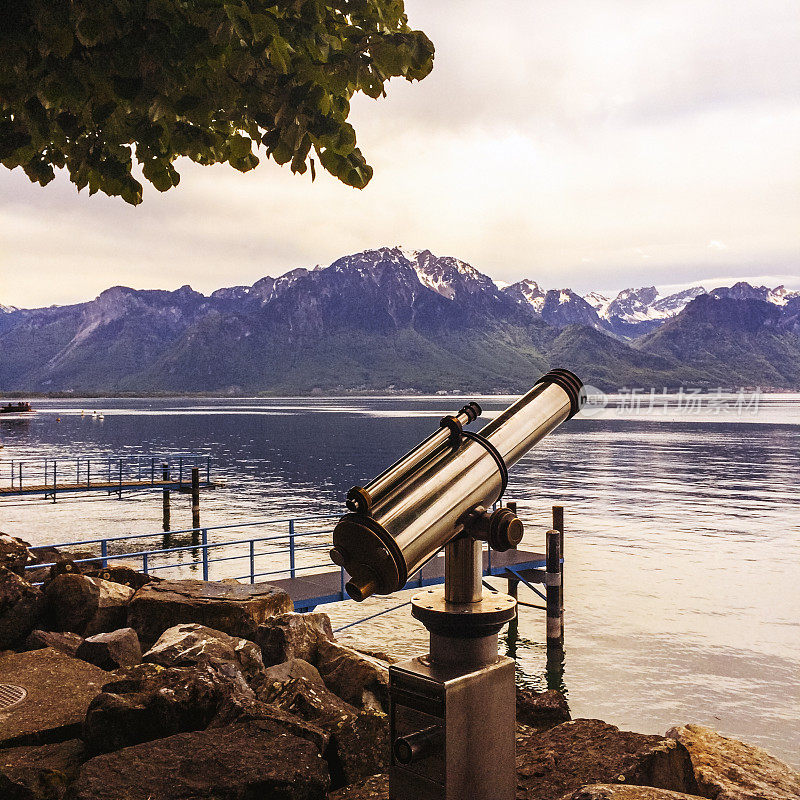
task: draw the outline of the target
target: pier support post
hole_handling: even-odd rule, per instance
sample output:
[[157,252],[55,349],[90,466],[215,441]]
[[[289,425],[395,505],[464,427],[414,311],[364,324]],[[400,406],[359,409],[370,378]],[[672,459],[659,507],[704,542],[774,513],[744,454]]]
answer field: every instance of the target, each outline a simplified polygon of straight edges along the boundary
[[556,530],[549,530],[546,535],[546,571],[545,575],[546,591],[546,613],[547,617],[546,640],[548,650],[555,648],[561,649],[563,645],[563,609],[561,601],[561,564],[560,533]]
[[564,507],[559,505],[552,506],[552,529],[559,531],[559,542],[560,560],[559,569],[561,577],[560,594],[560,606],[563,613],[564,605],[564,562],[565,558],[564,541]]
[[560,532],[556,530],[549,530],[546,535],[546,570],[545,575],[546,597],[546,672],[548,689],[562,689],[564,665],[564,620],[562,603]]
[[200,480],[198,467],[193,467],[191,471],[191,488],[192,510],[192,528],[200,528]]
[[[163,530],[167,533],[170,529],[170,493],[169,489],[165,487],[162,492],[163,526]],[[166,462],[162,464],[162,479],[166,484],[170,479],[169,466]]]

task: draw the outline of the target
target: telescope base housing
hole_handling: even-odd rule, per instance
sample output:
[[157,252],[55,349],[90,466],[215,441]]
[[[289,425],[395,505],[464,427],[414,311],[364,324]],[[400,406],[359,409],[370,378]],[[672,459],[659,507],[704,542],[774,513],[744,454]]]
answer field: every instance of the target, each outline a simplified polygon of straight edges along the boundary
[[390,800],[514,800],[516,796],[515,741],[515,661],[506,657],[496,657],[495,661],[472,669],[434,662],[428,657],[415,658],[390,667],[391,739],[393,745],[390,760]]

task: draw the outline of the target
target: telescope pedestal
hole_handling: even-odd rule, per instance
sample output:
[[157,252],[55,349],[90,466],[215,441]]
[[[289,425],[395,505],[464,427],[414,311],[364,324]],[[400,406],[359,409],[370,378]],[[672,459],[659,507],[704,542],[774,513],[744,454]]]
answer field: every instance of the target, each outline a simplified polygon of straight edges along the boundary
[[494,663],[471,669],[435,664],[425,656],[390,666],[391,727],[390,800],[513,800],[516,796],[515,743],[515,662],[509,658],[496,656]]
[[465,534],[446,545],[445,586],[421,592],[412,599],[412,614],[430,631],[430,654],[390,666],[390,714],[392,751],[390,761],[390,800],[514,800],[516,793],[515,746],[516,703],[513,659],[498,656],[498,631],[516,616],[516,599],[497,592],[482,593],[481,582],[482,544]]

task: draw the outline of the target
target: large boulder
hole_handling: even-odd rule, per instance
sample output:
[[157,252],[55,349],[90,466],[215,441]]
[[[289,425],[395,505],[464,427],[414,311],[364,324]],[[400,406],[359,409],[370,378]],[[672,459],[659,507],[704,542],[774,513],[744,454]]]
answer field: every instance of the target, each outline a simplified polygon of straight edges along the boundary
[[388,717],[382,712],[372,709],[363,709],[356,715],[339,720],[329,728],[331,739],[330,747],[326,755],[330,769],[332,786],[336,788],[354,783],[388,768],[390,746]]
[[688,753],[698,794],[716,800],[797,800],[800,796],[800,773],[774,757],[761,748],[721,735],[709,728],[698,725],[686,725],[670,729],[666,735],[679,743]]
[[324,688],[325,684],[317,669],[311,664],[299,658],[295,658],[288,661],[266,668],[252,685],[258,695],[263,696],[276,694],[284,685],[297,678],[303,678],[314,684]]
[[101,691],[102,686],[109,680],[109,674],[95,666],[71,657],[51,648],[26,652],[6,654],[0,658],[0,682],[22,687],[27,693],[23,701],[0,713],[0,747],[38,744],[78,737],[89,704]]
[[369,707],[388,710],[388,664],[332,641],[321,639],[318,644],[317,667],[329,689],[350,704],[359,707]]
[[285,732],[311,741],[322,754],[327,752],[330,736],[328,731],[274,705],[252,698],[240,696],[232,696],[224,701],[208,728],[222,728],[238,722],[259,721],[265,730],[269,728],[273,729],[276,735]]
[[61,632],[47,631],[36,629],[31,632],[24,641],[22,649],[27,650],[36,650],[51,647],[64,653],[71,656],[75,656],[76,651],[84,640],[80,635],[70,632]]
[[133,666],[142,662],[142,653],[136,632],[130,628],[122,628],[115,631],[99,634],[86,638],[76,650],[76,657],[107,670],[114,670]]
[[543,731],[520,725],[517,735],[517,751],[518,797],[539,800],[558,800],[586,785],[596,783],[645,785],[680,792],[691,792],[693,784],[687,753],[672,739],[624,731],[599,720],[577,719]]
[[356,715],[358,710],[330,691],[324,686],[301,677],[276,685],[264,685],[258,692],[258,699],[274,705],[303,719],[327,729],[342,720]]
[[561,692],[554,690],[539,692],[528,689],[517,688],[516,697],[516,714],[518,723],[538,728],[548,728],[570,720],[571,716],[566,698]]
[[389,743],[388,718],[383,712],[368,708],[359,710],[345,702],[320,684],[302,677],[292,679],[286,683],[267,686],[268,690],[259,695],[259,699],[325,730],[331,738],[325,755],[330,767],[332,784],[335,788],[358,780],[381,771],[388,765]]
[[4,533],[0,533],[0,566],[14,572],[22,577],[26,577],[25,572],[25,567],[30,558],[28,550],[30,544],[22,540]]
[[291,612],[274,616],[258,627],[254,640],[261,647],[264,664],[269,666],[297,658],[313,664],[317,661],[318,648],[320,640],[332,641],[334,637],[328,615],[321,613],[297,613]]
[[76,739],[37,746],[23,746],[0,750],[0,796],[5,800],[61,800],[68,786],[77,776],[80,767],[85,759],[83,742]]
[[276,735],[269,726],[253,721],[202,731],[178,734],[96,757],[84,764],[77,780],[68,792],[69,800],[239,800],[272,799],[278,800],[326,800],[329,782],[327,766],[316,747],[308,740],[285,733]]
[[78,573],[68,572],[56,577],[46,585],[45,593],[49,613],[54,627],[60,631],[71,631],[84,636],[92,636],[98,633],[116,630],[125,626],[127,614],[127,606],[134,593],[130,587],[97,578],[91,578]]
[[142,660],[164,666],[189,666],[210,660],[229,661],[237,663],[248,682],[252,680],[264,670],[260,648],[252,642],[239,637],[235,637],[196,623],[186,623],[169,628],[161,635],[153,647],[144,654]]
[[10,648],[20,643],[38,624],[42,615],[44,606],[41,590],[29,583],[18,574],[5,567],[0,566],[0,651]]
[[92,754],[106,752],[181,732],[203,729],[212,721],[224,703],[233,697],[254,698],[253,694],[236,665],[230,662],[209,662],[189,667],[164,667],[154,664],[140,664],[128,670],[116,680],[104,684],[103,690],[90,704],[85,717],[82,736]]
[[151,574],[147,574],[140,572],[129,566],[121,564],[99,568],[88,569],[84,572],[87,576],[99,578],[116,583],[122,584],[136,590],[147,584],[154,582],[160,582],[162,579]]
[[570,796],[568,800],[702,800],[698,796],[650,787],[606,784],[595,784],[582,788]]
[[291,611],[293,607],[291,599],[285,591],[266,584],[235,584],[194,580],[175,580],[151,583],[137,590],[128,608],[128,625],[136,630],[143,644],[151,645],[168,629],[184,623],[197,623],[233,636],[253,640],[258,626],[274,615]]
[[366,779],[333,792],[329,796],[329,800],[389,800],[389,780],[387,774],[376,774]]

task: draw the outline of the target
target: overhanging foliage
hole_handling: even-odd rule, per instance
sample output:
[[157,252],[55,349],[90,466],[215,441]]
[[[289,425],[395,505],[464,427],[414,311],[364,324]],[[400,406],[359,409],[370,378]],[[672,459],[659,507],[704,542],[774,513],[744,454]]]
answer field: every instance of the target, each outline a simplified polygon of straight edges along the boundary
[[420,80],[432,70],[434,46],[423,32],[410,30],[401,0],[62,0],[10,0],[0,24],[0,163],[11,169],[20,165],[31,180],[44,185],[54,179],[54,168],[66,168],[76,187],[118,196],[135,205],[142,201],[142,185],[131,173],[135,158],[145,178],[162,192],[178,184],[180,177],[173,163],[181,155],[203,165],[226,162],[244,173],[260,163],[255,151],[263,144],[269,157],[299,173],[314,172],[314,154],[325,169],[346,184],[363,189],[373,172],[356,144],[356,133],[348,121],[351,97],[360,90],[374,99],[384,94],[384,83],[394,76]]

